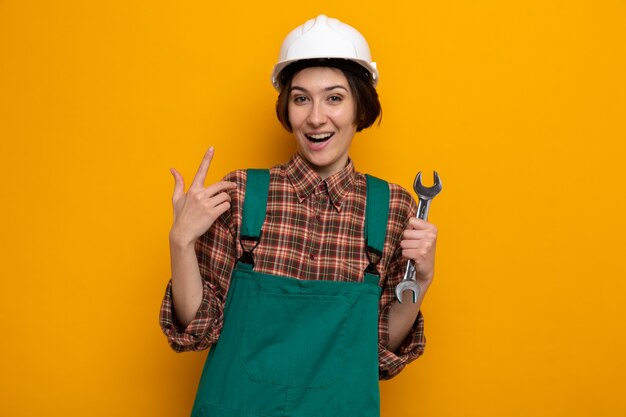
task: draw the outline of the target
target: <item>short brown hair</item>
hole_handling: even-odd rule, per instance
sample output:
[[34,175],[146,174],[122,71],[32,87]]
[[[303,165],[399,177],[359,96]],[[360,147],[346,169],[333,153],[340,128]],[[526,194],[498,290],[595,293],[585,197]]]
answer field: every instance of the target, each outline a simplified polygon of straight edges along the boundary
[[[362,77],[357,75],[353,72],[341,69],[349,84],[356,106],[355,112],[356,114],[355,118],[356,130],[358,132],[373,125],[376,120],[379,119],[379,125],[382,118],[382,108],[376,90],[370,82]],[[279,121],[287,131],[292,132],[292,128],[290,123],[288,110],[289,98],[293,76],[298,72],[294,72],[284,83],[276,102],[276,113]]]

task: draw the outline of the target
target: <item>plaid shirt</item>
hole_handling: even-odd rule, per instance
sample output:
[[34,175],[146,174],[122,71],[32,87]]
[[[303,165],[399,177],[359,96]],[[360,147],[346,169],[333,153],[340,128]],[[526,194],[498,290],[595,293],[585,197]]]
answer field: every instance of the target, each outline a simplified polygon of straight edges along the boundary
[[[310,168],[297,152],[288,163],[271,168],[267,212],[260,243],[254,250],[255,270],[262,273],[308,280],[362,281],[365,270],[369,263],[363,230],[366,198],[366,180],[364,175],[355,171],[352,161],[342,170],[323,180]],[[177,323],[172,310],[171,281],[167,286],[160,312],[160,325],[173,349],[177,352],[206,349],[219,338],[223,322],[223,308],[235,262],[243,253],[239,239],[246,180],[246,171],[240,170],[226,175],[225,180],[235,182],[238,187],[231,192],[231,210],[224,213],[196,243],[196,251],[203,282],[203,300],[194,318],[185,329]],[[388,324],[390,307],[395,298],[394,287],[402,279],[407,260],[401,256],[400,240],[409,218],[416,215],[416,205],[409,193],[398,185],[390,184],[390,206],[385,247],[377,266],[381,276],[382,293],[379,305],[379,377],[386,380],[399,373],[405,365],[422,354],[425,346],[423,317],[420,312],[408,336],[395,353],[388,350]]]

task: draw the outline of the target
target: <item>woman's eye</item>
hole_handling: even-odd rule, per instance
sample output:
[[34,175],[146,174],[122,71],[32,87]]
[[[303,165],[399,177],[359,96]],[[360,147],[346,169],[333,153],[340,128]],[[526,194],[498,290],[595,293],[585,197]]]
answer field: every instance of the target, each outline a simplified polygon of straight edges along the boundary
[[293,98],[294,103],[299,104],[306,102],[307,98],[306,96],[297,96]]
[[340,102],[342,99],[342,97],[334,95],[329,97],[329,101],[334,102]]

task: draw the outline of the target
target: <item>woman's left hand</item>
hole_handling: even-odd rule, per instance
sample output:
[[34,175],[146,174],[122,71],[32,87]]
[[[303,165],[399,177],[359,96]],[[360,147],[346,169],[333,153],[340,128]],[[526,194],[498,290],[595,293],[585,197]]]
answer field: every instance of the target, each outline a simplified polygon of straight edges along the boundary
[[434,274],[435,251],[438,231],[436,226],[418,218],[410,218],[407,227],[403,234],[403,238],[400,244],[402,250],[402,254],[405,258],[413,260],[416,268],[416,280],[423,290],[427,289],[431,284]]

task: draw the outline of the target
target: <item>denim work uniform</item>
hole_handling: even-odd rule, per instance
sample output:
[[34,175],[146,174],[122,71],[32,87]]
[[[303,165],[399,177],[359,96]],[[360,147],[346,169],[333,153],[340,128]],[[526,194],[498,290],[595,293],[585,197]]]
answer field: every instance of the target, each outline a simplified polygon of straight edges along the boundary
[[[379,278],[374,264],[368,265],[362,282],[310,281],[255,272],[253,252],[248,250],[237,262],[234,268],[224,310],[224,322],[220,338],[211,348],[204,367],[191,417],[322,417],[343,416],[380,417],[378,378],[378,304],[380,295]],[[249,170],[244,203],[241,239],[259,242],[266,212],[269,181],[269,170]],[[368,250],[380,255],[384,246],[389,206],[388,183],[367,175],[367,192],[365,234]]]

